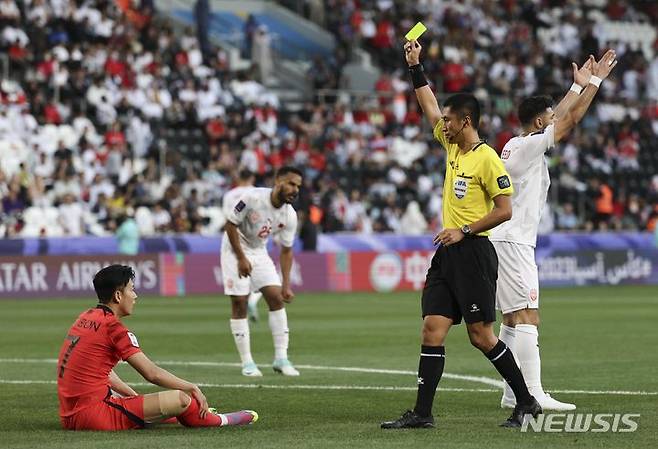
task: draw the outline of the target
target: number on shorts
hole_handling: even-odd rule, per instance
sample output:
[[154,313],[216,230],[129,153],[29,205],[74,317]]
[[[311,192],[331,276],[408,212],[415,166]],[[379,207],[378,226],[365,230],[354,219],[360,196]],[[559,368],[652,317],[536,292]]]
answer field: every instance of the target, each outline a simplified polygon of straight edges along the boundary
[[77,344],[80,340],[80,336],[67,335],[66,340],[70,341],[69,346],[65,354],[60,367],[59,376],[61,378],[63,377],[65,368],[69,358],[73,350]]

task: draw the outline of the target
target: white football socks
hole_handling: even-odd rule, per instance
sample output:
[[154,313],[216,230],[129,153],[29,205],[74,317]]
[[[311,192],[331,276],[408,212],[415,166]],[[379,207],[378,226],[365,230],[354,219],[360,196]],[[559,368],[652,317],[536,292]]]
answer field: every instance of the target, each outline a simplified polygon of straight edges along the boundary
[[248,320],[246,319],[230,319],[230,326],[233,337],[243,365],[245,364],[254,362],[250,350],[250,336]]
[[[501,323],[499,335],[499,339],[505,343],[514,356],[518,365],[518,360],[515,353],[516,349],[516,337],[515,339],[516,332],[515,328],[506,325]],[[504,381],[504,397],[506,401],[512,402],[516,401],[514,393],[508,383]]]
[[269,311],[269,325],[272,333],[275,352],[275,360],[280,359],[285,359],[289,358],[287,353],[289,342],[289,332],[287,320],[287,314],[285,308],[283,308],[276,311]]
[[538,343],[538,331],[536,326],[529,324],[516,324],[516,345],[515,350],[527,387],[532,395],[543,393],[543,389],[541,383],[541,364]]

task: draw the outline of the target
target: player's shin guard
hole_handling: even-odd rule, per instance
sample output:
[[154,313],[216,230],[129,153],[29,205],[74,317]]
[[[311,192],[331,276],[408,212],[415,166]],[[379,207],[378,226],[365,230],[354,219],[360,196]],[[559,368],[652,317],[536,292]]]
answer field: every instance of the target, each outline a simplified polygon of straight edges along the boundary
[[287,314],[285,308],[283,308],[276,311],[269,311],[269,324],[272,334],[275,352],[274,360],[284,360],[288,359],[289,332],[287,318]]
[[526,404],[531,402],[531,396],[526,386],[522,373],[517,365],[513,355],[505,343],[499,340],[495,346],[489,352],[485,354],[508,384],[509,384],[515,395],[517,404]]
[[[504,342],[509,349],[515,356],[516,335],[516,331],[514,327],[508,326],[501,324],[500,329],[499,335],[499,339]],[[503,402],[513,404],[515,400],[514,394],[511,388],[506,381],[504,384],[503,398]],[[517,363],[518,365],[518,358]]]
[[250,349],[250,336],[248,320],[246,319],[230,319],[230,326],[233,337],[243,365],[249,363],[253,363],[253,360]]
[[178,421],[183,425],[187,427],[207,427],[222,426],[222,419],[217,415],[213,413],[206,413],[205,418],[200,418],[199,413],[200,407],[195,399],[191,398],[190,404],[184,412],[177,416]]
[[538,343],[538,331],[536,326],[528,324],[518,324],[516,327],[516,352],[526,384],[529,390],[533,395],[543,391],[541,383],[541,364]]
[[419,363],[418,374],[418,386],[416,403],[414,410],[420,417],[427,417],[432,415],[432,407],[437,387],[443,373],[445,362],[445,350],[444,346],[428,346],[422,345]]

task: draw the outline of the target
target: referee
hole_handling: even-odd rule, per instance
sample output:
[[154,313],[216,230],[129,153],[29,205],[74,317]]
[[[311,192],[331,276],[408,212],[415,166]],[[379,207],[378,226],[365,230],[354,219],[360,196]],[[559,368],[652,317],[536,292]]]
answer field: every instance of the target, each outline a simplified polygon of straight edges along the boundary
[[498,260],[494,249],[488,238],[490,229],[510,219],[512,215],[512,184],[502,162],[495,151],[478,137],[480,109],[477,99],[472,94],[456,94],[448,98],[441,110],[424,74],[419,59],[422,46],[416,41],[410,41],[405,46],[405,54],[418,101],[433,128],[433,135],[447,151],[443,199],[443,221],[445,229],[434,238],[434,243],[439,245],[427,274],[422,297],[423,328],[418,375],[418,387],[415,407],[395,420],[381,423],[382,428],[389,429],[434,427],[432,404],[445,364],[444,340],[452,325],[465,321],[471,343],[485,354],[513,390],[517,404],[510,418],[503,423],[503,427],[520,427],[525,414],[535,417],[542,411],[539,405],[529,392],[511,351],[494,335],[496,285]]

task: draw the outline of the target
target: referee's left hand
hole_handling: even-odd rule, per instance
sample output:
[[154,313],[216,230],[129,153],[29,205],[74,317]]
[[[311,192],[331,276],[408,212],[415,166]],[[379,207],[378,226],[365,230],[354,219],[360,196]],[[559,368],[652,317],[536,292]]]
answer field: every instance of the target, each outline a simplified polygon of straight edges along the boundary
[[464,235],[460,229],[445,229],[435,236],[433,241],[434,245],[440,244],[444,246],[449,246],[463,240]]

